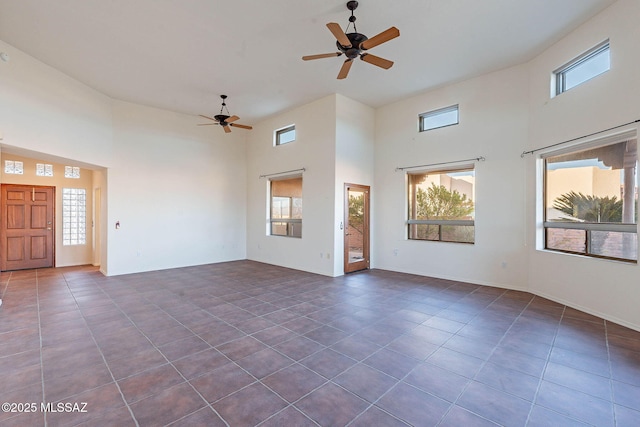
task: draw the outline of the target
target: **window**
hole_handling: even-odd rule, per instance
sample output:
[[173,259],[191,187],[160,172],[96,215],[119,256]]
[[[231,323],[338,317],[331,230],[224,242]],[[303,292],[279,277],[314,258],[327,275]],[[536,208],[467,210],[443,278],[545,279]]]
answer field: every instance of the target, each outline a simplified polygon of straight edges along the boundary
[[434,129],[459,124],[459,110],[458,105],[448,107],[424,113],[419,115],[419,131],[421,132]]
[[79,167],[65,166],[65,170],[64,177],[67,178],[73,178],[77,179],[80,178],[80,169]]
[[556,85],[556,96],[572,88],[585,82],[590,79],[607,71],[610,69],[610,50],[609,41],[607,40],[576,58],[554,72]]
[[302,219],[302,177],[293,177],[295,178],[277,179],[270,180],[270,235],[293,237],[301,238]]
[[64,245],[81,245],[86,244],[86,189],[62,188],[62,195],[63,244]]
[[296,136],[295,125],[292,125],[275,131],[275,145],[281,145],[289,143],[295,141]]
[[24,172],[23,166],[23,162],[19,161],[6,160],[5,163],[5,173],[8,174],[23,174]]
[[424,240],[469,243],[475,243],[475,171],[472,166],[453,170],[408,173],[408,238],[414,240]]
[[606,145],[593,145],[546,156],[544,162],[545,217],[544,222],[545,249],[551,250],[619,260],[637,262],[637,225],[638,193],[636,177],[637,163],[637,139],[623,141]]
[[36,163],[36,176],[48,177],[52,177],[53,175],[53,165],[49,164]]

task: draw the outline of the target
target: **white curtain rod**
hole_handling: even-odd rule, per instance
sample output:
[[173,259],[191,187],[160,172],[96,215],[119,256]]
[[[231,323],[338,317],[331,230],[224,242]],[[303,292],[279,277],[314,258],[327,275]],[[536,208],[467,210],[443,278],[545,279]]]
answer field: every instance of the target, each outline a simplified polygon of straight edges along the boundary
[[586,135],[574,138],[564,141],[556,143],[543,147],[527,151],[523,151],[520,157],[523,158],[529,154],[533,154],[537,152],[572,142],[585,138],[596,135],[623,127],[629,125],[640,122],[640,119],[630,122],[599,131]]
[[395,172],[409,169],[436,166],[454,164],[467,162],[474,161],[486,161],[485,157],[481,156],[480,157],[462,160],[453,161],[436,163],[421,165],[410,166],[400,167],[396,167]]
[[306,168],[299,168],[301,169],[297,169],[280,172],[268,174],[264,174],[259,176],[259,179],[265,178],[267,177],[279,175],[296,172],[302,172],[306,171]]

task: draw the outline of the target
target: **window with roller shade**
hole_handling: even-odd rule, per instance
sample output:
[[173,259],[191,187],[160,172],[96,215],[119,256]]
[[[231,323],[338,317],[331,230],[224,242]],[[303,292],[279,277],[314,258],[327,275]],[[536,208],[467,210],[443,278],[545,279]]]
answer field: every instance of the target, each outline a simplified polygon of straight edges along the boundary
[[302,220],[302,176],[270,180],[270,234],[277,236],[294,237],[301,238]]

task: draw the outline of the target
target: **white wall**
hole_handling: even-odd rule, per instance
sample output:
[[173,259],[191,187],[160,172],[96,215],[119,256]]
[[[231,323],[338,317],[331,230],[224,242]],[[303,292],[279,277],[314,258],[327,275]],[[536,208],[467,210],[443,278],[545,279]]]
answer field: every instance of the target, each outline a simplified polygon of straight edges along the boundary
[[27,55],[0,40],[0,51],[7,52],[11,58],[9,62],[0,62],[0,132],[4,135],[1,143],[25,149],[100,166],[108,166],[111,162],[112,133],[111,110],[111,99]]
[[[528,149],[534,149],[611,128],[640,118],[640,81],[638,71],[640,67],[640,27],[637,20],[640,15],[640,2],[633,0],[620,0],[557,43],[530,63],[530,127]],[[636,329],[640,330],[640,311],[637,306],[640,299],[640,269],[638,265],[560,254],[536,249],[536,207],[534,202],[536,187],[535,155],[526,159],[528,181],[526,194],[528,254],[530,275],[529,284],[530,291]],[[553,98],[549,97],[550,75],[553,70],[607,38],[611,41],[611,70],[573,89]]]
[[[376,193],[375,212],[376,220],[374,257],[378,268],[516,289],[527,289],[527,269],[524,226],[524,198],[525,178],[520,157],[527,139],[527,70],[525,66],[518,66],[413,97],[378,109],[376,113],[375,176]],[[454,162],[485,156],[486,161],[476,163],[476,194],[475,245],[409,240],[406,232],[407,208],[406,174],[394,168],[445,162]],[[456,104],[459,104],[459,124],[418,133],[418,114]]]
[[[7,52],[10,57],[10,62],[0,62],[0,133],[2,137],[2,145],[9,151],[24,150],[31,158],[68,160],[70,164],[98,170],[112,163],[112,103],[111,99],[46,65],[5,43],[0,40],[0,51]],[[69,258],[58,252],[56,260],[62,265],[86,262],[84,257]],[[102,267],[106,268],[106,258],[102,258]],[[106,249],[106,239],[101,243]]]
[[[9,149],[5,149],[2,154],[0,177],[0,183],[7,184],[47,186],[55,188],[55,210],[58,214],[54,216],[55,244],[55,266],[67,266],[91,264],[93,260],[93,236],[91,225],[93,198],[92,188],[93,184],[93,171],[81,168],[79,178],[65,178],[64,169],[66,165],[47,160],[36,159],[21,156],[11,153]],[[86,245],[63,245],[63,218],[61,214],[62,210],[62,188],[76,188],[85,189],[87,197],[86,202]],[[24,173],[20,175],[12,174],[6,174],[4,170],[4,160],[23,161]],[[44,163],[51,164],[53,168],[53,176],[49,177],[41,176],[36,176],[36,163]]]
[[[113,105],[114,129],[114,165],[108,169],[108,214],[104,224],[107,228],[109,275],[226,261],[245,258],[245,211],[245,136],[240,129],[227,135],[218,127],[197,127],[198,118],[114,100]],[[120,222],[120,228],[116,230],[115,223]]]
[[[640,3],[633,0],[620,0],[528,63],[452,85],[381,108],[376,111],[375,179],[377,192],[375,237],[377,241],[375,248],[376,267],[380,268],[517,289],[523,289],[627,326],[640,330],[640,311],[637,306],[640,296],[640,271],[638,265],[563,254],[540,249],[536,198],[540,197],[536,156],[519,157],[522,151],[539,148],[603,130],[640,119],[640,85],[637,71],[640,67],[640,27],[636,24],[640,11]],[[460,160],[484,155],[487,161],[476,163],[476,245],[407,241],[402,225],[406,219],[405,180],[403,172],[393,172],[395,167]],[[554,69],[608,38],[611,44],[611,71],[557,97],[551,97],[551,76]],[[460,104],[460,125],[421,133],[417,133],[417,114],[454,104]]]
[[[247,259],[333,276],[334,272],[333,254],[334,248],[334,237],[333,231],[335,215],[335,184],[336,96],[332,95],[275,116],[256,124],[247,139]],[[306,167],[303,176],[303,205],[302,238],[271,236],[267,233],[268,180],[258,176],[292,170]],[[273,131],[292,124],[296,125],[296,141],[280,146],[273,146]],[[328,259],[326,253],[332,253]]]
[[[65,159],[97,169],[105,168],[92,185],[101,189],[102,227],[100,255],[101,270],[106,274],[111,275],[240,259],[246,258],[246,201],[245,136],[240,131],[227,135],[212,127],[197,127],[198,118],[134,105],[113,100],[43,64],[5,43],[0,41],[0,50],[10,54],[10,63],[0,62],[0,130],[3,145]],[[115,222],[119,220],[122,227],[116,231]]]
[[[344,223],[344,187],[345,183],[365,185],[371,187],[370,202],[372,207],[376,199],[376,189],[374,185],[374,153],[375,131],[375,109],[340,95],[336,95],[336,130],[335,193],[334,248],[332,255],[334,266],[334,276],[344,274],[344,230],[340,230],[340,223]],[[373,230],[376,224],[372,209],[371,208],[370,230]],[[371,248],[375,247],[376,241],[372,238],[369,244]],[[375,267],[375,260],[371,259],[370,267]]]
[[[373,174],[374,110],[370,107],[340,95],[335,94],[283,113],[257,124],[248,138],[247,156],[248,162],[248,191],[247,254],[250,259],[331,276],[343,275],[343,256],[344,230],[340,230],[340,223],[344,221],[344,183],[353,183],[373,186]],[[305,167],[303,175],[303,222],[301,239],[268,235],[268,179],[259,179],[261,175],[291,170]],[[296,125],[296,141],[276,148],[273,144],[273,134],[275,130],[292,124]]]

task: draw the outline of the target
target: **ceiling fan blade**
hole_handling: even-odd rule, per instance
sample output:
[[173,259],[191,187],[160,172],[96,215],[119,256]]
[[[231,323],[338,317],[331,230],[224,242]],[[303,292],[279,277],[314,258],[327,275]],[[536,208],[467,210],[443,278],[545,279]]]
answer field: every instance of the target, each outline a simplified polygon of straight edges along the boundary
[[335,23],[328,23],[326,25],[340,44],[341,46],[346,47],[353,47],[350,41],[344,32],[341,28],[339,24]]
[[206,126],[213,125],[217,125],[220,123],[207,123],[205,124],[197,124],[197,126]]
[[230,126],[237,127],[239,128],[251,130],[252,128],[252,126],[245,125],[233,123],[231,123]]
[[207,119],[212,120],[217,122],[218,121],[214,118],[203,115],[199,115],[199,116]]
[[386,42],[390,40],[399,36],[400,34],[399,30],[395,27],[392,27],[361,43],[359,47],[364,50],[370,49],[376,46]]
[[343,52],[335,52],[337,53],[332,53],[322,54],[303,56],[302,59],[306,61],[308,60],[312,60],[325,58],[341,56]]
[[347,76],[352,65],[353,61],[352,59],[346,59],[341,68],[337,77],[337,79],[345,79]]
[[361,55],[361,59],[364,61],[382,68],[387,69],[391,68],[392,65],[393,67],[394,62],[377,56],[366,53],[365,53]]
[[230,133],[231,131],[230,127],[227,125],[228,126],[223,126],[223,128],[225,132],[226,133]]
[[235,121],[239,119],[240,118],[236,115],[234,115],[230,117],[226,119],[225,118],[225,122],[230,123]]

